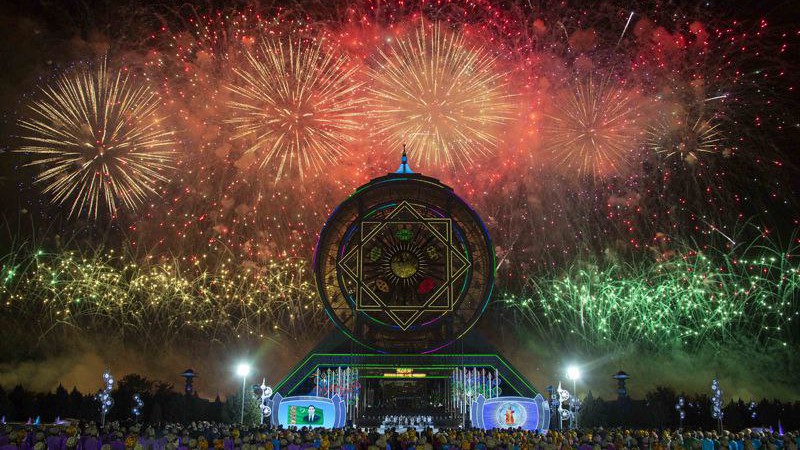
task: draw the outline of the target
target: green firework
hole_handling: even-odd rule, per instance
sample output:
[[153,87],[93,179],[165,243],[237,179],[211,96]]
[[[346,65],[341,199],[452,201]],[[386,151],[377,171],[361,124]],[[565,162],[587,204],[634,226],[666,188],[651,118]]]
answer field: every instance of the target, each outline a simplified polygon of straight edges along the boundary
[[792,338],[791,328],[796,327],[800,310],[800,265],[797,260],[797,244],[786,250],[768,243],[724,249],[708,249],[701,251],[685,246],[663,257],[635,264],[605,263],[579,261],[561,273],[529,279],[523,296],[505,295],[503,300],[518,318],[531,324],[544,335],[568,341],[589,349],[617,350],[632,347],[697,349],[708,345],[719,346],[744,340],[758,344],[788,346]]

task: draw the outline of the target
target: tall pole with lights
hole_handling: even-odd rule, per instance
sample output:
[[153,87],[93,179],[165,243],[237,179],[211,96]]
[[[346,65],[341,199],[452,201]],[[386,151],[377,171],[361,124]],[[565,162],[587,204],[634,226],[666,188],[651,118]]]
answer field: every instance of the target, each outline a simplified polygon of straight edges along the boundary
[[111,393],[114,385],[114,378],[109,369],[107,368],[103,374],[104,387],[98,393],[95,397],[100,403],[101,421],[101,426],[105,426],[105,420],[108,413],[114,403]]
[[723,408],[724,404],[723,397],[723,392],[720,386],[719,379],[715,376],[713,380],[711,386],[713,395],[711,400],[712,404],[712,408],[711,412],[713,418],[717,420],[718,424],[719,431],[721,434],[723,427],[723,421],[724,413]]
[[261,419],[261,423],[263,426],[265,418],[271,416],[271,407],[267,403],[267,401],[271,396],[273,392],[271,386],[267,386],[264,377],[262,383],[260,387],[260,401]]

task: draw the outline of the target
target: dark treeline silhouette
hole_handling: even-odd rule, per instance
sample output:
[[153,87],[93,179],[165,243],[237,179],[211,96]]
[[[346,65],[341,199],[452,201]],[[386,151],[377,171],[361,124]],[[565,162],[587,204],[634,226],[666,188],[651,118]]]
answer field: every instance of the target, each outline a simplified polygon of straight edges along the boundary
[[[718,424],[711,414],[711,398],[706,395],[688,395],[678,394],[670,387],[657,387],[652,391],[648,392],[643,400],[634,400],[627,398],[611,400],[604,400],[589,393],[583,402],[579,417],[580,427],[674,428],[681,426],[685,428],[709,430],[718,428]],[[750,405],[750,400],[726,398],[724,405],[723,428],[730,430],[739,430],[756,427],[773,427],[777,432],[779,422],[785,430],[797,429],[800,425],[800,402],[784,402],[777,399],[770,400],[764,399],[756,402],[754,419]],[[676,405],[680,396],[684,398],[683,410],[685,414],[682,424]]]
[[[177,392],[172,384],[150,380],[136,374],[130,374],[119,380],[112,393],[114,404],[106,418],[111,421],[118,420],[123,421],[133,419],[134,394],[139,394],[143,404],[140,421],[153,423],[170,422],[189,422],[198,420],[223,421],[224,404],[218,397],[213,401]],[[74,388],[69,392],[60,384],[55,392],[39,393],[28,391],[19,385],[9,390],[0,386],[0,416],[5,416],[7,421],[26,421],[30,418],[40,417],[43,422],[52,422],[56,417],[87,420],[99,420],[99,404],[95,399],[95,393],[85,394]]]
[[[707,395],[685,396],[685,416],[682,425],[675,407],[679,396],[672,388],[658,387],[641,400],[624,399],[604,400],[589,393],[583,402],[579,418],[580,426],[585,427],[675,428],[681,425],[685,428],[709,430],[717,428],[717,423],[711,416],[711,401]],[[177,392],[171,384],[147,379],[136,374],[130,374],[119,380],[112,394],[114,404],[106,420],[133,420],[133,397],[137,392],[144,403],[139,421],[151,423],[175,422],[182,423],[200,420],[219,422],[235,422],[239,420],[240,403],[237,395],[231,396],[229,405],[217,398],[213,401]],[[57,417],[64,419],[99,420],[99,403],[94,399],[95,393],[84,394],[73,388],[70,392],[60,385],[54,392],[40,393],[29,391],[18,385],[10,390],[0,387],[0,414],[8,421],[26,421],[39,416],[43,422],[51,422]],[[763,399],[756,404],[754,420],[749,401],[727,399],[724,408],[724,428],[734,430],[756,427],[777,427],[779,422],[787,430],[800,428],[800,402],[786,402]],[[258,415],[255,400],[247,408],[247,415]]]

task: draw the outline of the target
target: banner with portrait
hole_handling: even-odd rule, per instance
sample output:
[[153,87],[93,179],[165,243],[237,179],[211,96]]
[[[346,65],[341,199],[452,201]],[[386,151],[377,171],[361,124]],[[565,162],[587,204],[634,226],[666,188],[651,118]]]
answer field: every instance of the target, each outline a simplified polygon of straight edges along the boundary
[[543,431],[548,429],[550,418],[549,405],[539,393],[535,398],[517,397],[499,397],[487,399],[481,395],[474,401],[470,409],[472,424],[475,428],[488,429],[502,428],[511,429],[521,429],[531,431],[536,430]]

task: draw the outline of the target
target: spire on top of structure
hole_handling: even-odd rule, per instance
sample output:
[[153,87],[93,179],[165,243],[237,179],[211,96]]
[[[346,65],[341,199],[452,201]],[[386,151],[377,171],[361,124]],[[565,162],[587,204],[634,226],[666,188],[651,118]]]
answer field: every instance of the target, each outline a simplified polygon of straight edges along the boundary
[[400,173],[405,174],[414,173],[410,168],[408,164],[408,159],[406,151],[406,146],[404,143],[403,147],[403,151],[401,159],[401,164],[396,172],[396,173]]

